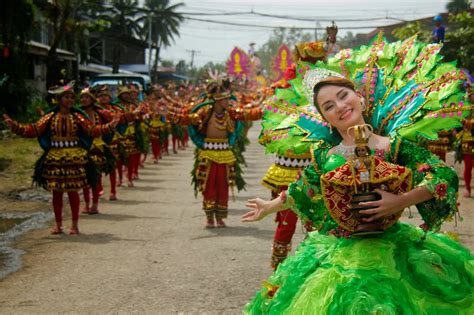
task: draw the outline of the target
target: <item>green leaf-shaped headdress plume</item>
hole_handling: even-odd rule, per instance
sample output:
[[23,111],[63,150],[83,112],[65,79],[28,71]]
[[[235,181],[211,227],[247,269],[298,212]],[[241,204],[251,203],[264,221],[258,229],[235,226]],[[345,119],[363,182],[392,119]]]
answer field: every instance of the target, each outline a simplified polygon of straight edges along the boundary
[[[462,119],[467,116],[472,108],[464,99],[464,93],[461,87],[462,81],[466,79],[465,74],[452,63],[441,63],[442,58],[439,54],[442,45],[419,43],[415,36],[403,41],[388,43],[380,33],[369,46],[342,50],[326,62],[319,62],[315,64],[299,63],[296,70],[296,78],[290,81],[290,87],[286,89],[278,89],[265,103],[260,142],[266,146],[266,151],[283,155],[287,152],[300,153],[307,151],[310,145],[334,145],[340,141],[339,134],[330,132],[327,124],[312,104],[312,87],[319,81],[314,78],[318,72],[323,73],[323,69],[332,71],[352,81],[365,100],[366,108],[364,113],[367,120],[378,134],[386,136],[399,135],[413,141],[420,137],[435,140],[439,131],[460,127]],[[338,76],[331,72],[330,76]]]

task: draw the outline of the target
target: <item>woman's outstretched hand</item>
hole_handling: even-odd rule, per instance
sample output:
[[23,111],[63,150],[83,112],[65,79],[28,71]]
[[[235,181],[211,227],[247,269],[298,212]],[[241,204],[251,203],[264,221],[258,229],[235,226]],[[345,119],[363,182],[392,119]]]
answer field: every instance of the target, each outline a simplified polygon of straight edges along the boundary
[[258,221],[264,218],[268,213],[266,213],[266,207],[268,203],[268,202],[264,200],[259,198],[254,198],[256,199],[249,199],[246,204],[246,207],[252,209],[252,210],[248,212],[241,217],[243,223],[244,222],[251,222]]

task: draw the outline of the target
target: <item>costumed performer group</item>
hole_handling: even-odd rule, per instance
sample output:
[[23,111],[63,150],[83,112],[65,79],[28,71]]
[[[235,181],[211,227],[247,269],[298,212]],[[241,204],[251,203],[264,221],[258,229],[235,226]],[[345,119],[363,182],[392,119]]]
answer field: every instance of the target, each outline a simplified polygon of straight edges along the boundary
[[[173,141],[179,143],[179,148],[183,150],[187,147],[187,125],[191,123],[190,132],[202,134],[203,139],[215,139],[215,146],[208,141],[205,152],[200,154],[200,163],[209,168],[201,171],[206,174],[205,182],[201,183],[205,196],[206,211],[216,215],[218,226],[225,226],[223,219],[227,216],[228,185],[243,184],[242,179],[236,181],[236,161],[239,160],[238,152],[231,151],[231,145],[238,141],[239,136],[245,137],[240,121],[259,119],[260,108],[250,109],[239,105],[233,110],[226,111],[231,91],[215,83],[208,87],[209,92],[202,93],[203,86],[196,87],[181,85],[176,92],[176,85],[170,84],[166,87],[154,86],[151,95],[147,96],[143,101],[139,101],[139,85],[129,84],[118,87],[116,102],[112,100],[112,94],[107,86],[86,87],[76,95],[74,83],[52,88],[48,92],[54,96],[54,106],[42,116],[38,122],[31,124],[20,124],[4,114],[4,120],[13,132],[24,137],[37,137],[44,152],[35,165],[33,182],[53,193],[53,206],[56,224],[50,233],[55,234],[63,234],[63,193],[68,193],[72,216],[71,235],[79,234],[80,191],[82,190],[85,204],[82,210],[84,214],[99,214],[99,199],[103,195],[102,174],[110,175],[110,190],[109,201],[117,200],[117,187],[122,185],[124,170],[130,187],[134,186],[134,181],[139,179],[139,170],[143,165],[151,143],[153,163],[158,163],[163,154],[168,154],[169,136],[173,128],[179,129],[180,136]],[[213,107],[214,97],[220,102],[214,115]],[[207,103],[198,105],[201,109],[195,113],[196,105],[205,99]],[[178,153],[174,144],[174,153]],[[220,92],[224,97],[217,97]],[[75,106],[79,99],[79,106]]]

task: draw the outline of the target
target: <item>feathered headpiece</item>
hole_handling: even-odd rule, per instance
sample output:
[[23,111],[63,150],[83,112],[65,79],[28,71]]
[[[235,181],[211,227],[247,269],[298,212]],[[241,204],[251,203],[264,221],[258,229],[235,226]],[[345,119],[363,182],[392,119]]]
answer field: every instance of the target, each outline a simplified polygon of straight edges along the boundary
[[99,85],[101,86],[97,86],[94,91],[97,98],[98,97],[105,95],[111,97],[112,97],[112,95],[110,91],[108,86],[106,85]]
[[80,96],[85,95],[89,96],[90,97],[95,101],[96,100],[96,96],[94,91],[89,87],[85,87],[85,88],[81,90],[80,95]]
[[216,101],[229,98],[231,97],[231,84],[230,80],[224,78],[224,75],[219,73],[217,70],[213,70],[209,69],[208,72],[210,79],[208,80],[208,84],[206,88],[207,97]]
[[67,84],[63,86],[54,86],[49,89],[48,88],[48,93],[54,95],[58,98],[67,93],[71,93],[71,94],[75,95],[74,89],[75,81],[72,81]]
[[442,63],[439,53],[442,45],[417,42],[414,36],[402,42],[388,43],[380,33],[370,45],[354,49],[344,49],[326,62],[319,62],[315,65],[299,62],[296,71],[296,78],[290,81],[291,87],[286,89],[278,89],[265,103],[260,142],[265,144],[267,152],[285,154],[288,150],[296,153],[307,152],[309,146],[335,145],[340,141],[339,134],[331,133],[328,125],[311,105],[314,85],[331,76],[343,76],[359,86],[366,105],[365,113],[367,121],[377,134],[391,136],[398,135],[415,142],[420,136],[432,141],[438,137],[437,132],[462,126],[461,120],[468,115],[472,108],[464,99],[464,92],[461,88],[462,82],[466,80],[466,75],[456,67],[454,63]]

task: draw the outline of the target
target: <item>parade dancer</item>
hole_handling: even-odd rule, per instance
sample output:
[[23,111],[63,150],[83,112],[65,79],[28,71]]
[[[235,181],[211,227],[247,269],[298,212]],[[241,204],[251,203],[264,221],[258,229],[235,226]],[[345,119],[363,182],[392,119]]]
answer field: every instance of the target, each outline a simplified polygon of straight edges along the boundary
[[163,139],[162,138],[163,129],[165,128],[166,113],[163,111],[164,105],[161,96],[160,88],[154,87],[151,99],[148,101],[150,110],[150,121],[149,125],[148,130],[153,157],[153,163],[157,164],[159,159],[161,159],[162,152],[161,151]]
[[139,143],[144,141],[140,128],[142,117],[140,110],[133,101],[131,97],[131,90],[126,86],[120,86],[118,93],[118,97],[120,104],[125,110],[127,117],[133,117],[133,119],[128,119],[128,125],[123,136],[123,142],[125,150],[128,156],[127,174],[128,182],[128,187],[134,187],[133,180],[137,179],[140,160],[140,156]]
[[[427,145],[427,149],[431,152],[437,155],[442,161],[446,162],[446,155],[450,150],[452,146],[454,137],[452,131],[442,131],[438,133],[438,137],[436,140],[428,141]],[[423,141],[419,141],[422,142],[419,144],[423,145]]]
[[[453,64],[439,64],[440,45],[427,45],[410,38],[403,42],[387,43],[380,34],[371,45],[352,50],[344,50],[326,63],[297,65],[297,78],[289,83],[293,87],[275,95],[264,109],[287,117],[286,121],[266,131],[272,142],[266,146],[276,146],[278,150],[306,151],[309,146],[314,160],[287,190],[274,200],[251,199],[247,205],[251,210],[241,218],[246,222],[256,221],[273,212],[291,207],[303,219],[311,221],[317,232],[309,233],[294,254],[284,261],[245,308],[245,314],[366,314],[412,314],[453,312],[467,315],[474,311],[474,273],[469,264],[474,258],[468,250],[444,234],[437,233],[445,220],[452,220],[457,214],[458,177],[453,169],[415,142],[420,135],[433,140],[441,129],[458,127],[471,108],[464,100],[459,85],[465,77]],[[415,205],[424,223],[419,228],[398,221],[404,209]],[[309,104],[309,110],[297,105]]]
[[92,142],[92,138],[111,133],[118,122],[118,118],[114,118],[109,124],[94,126],[85,113],[73,106],[75,102],[75,95],[72,84],[52,89],[48,93],[55,95],[55,99],[58,105],[45,114],[39,121],[33,124],[21,124],[4,115],[5,121],[13,132],[21,136],[30,138],[37,137],[44,153],[35,165],[34,180],[37,184],[53,193],[53,206],[56,224],[51,231],[52,234],[63,234],[62,220],[63,200],[63,193],[68,193],[72,216],[72,224],[69,233],[75,235],[79,234],[78,224],[80,203],[78,191],[88,185],[94,185],[93,181],[97,179],[93,162],[89,159],[87,150]]
[[136,131],[137,139],[137,144],[140,154],[138,158],[138,165],[134,171],[134,178],[138,180],[138,169],[143,168],[147,157],[149,146],[148,124],[149,114],[149,109],[145,97],[140,93],[144,93],[143,92],[138,84],[129,84],[130,95],[131,101],[139,110],[141,114],[141,119]]
[[[111,150],[108,145],[114,136],[115,131],[107,135],[94,138],[88,154],[98,168],[101,173],[110,174],[115,173],[115,164],[116,160]],[[96,98],[93,92],[89,88],[85,88],[80,93],[80,102],[82,110],[88,115],[94,126],[104,125],[113,119],[113,113],[96,105]],[[102,175],[100,174],[95,185],[96,186],[87,186],[83,188],[83,193],[85,205],[81,213],[90,214],[98,214],[99,212],[98,206],[99,202],[100,192],[103,191],[102,182]],[[91,189],[92,191],[92,207],[90,204]]]
[[[465,185],[465,188],[463,193],[463,197],[471,197],[471,184],[473,163],[474,151],[474,118],[471,111],[470,115],[463,121],[463,129],[461,135],[461,146],[462,158],[464,162],[464,166],[463,177]],[[474,104],[474,87],[473,83],[469,80],[467,84],[466,93],[466,98],[469,103]]]
[[[311,158],[311,153],[309,150],[296,153],[292,148],[275,152],[275,162],[270,166],[262,180],[262,185],[270,189],[272,194],[272,199],[276,198],[280,193],[287,190],[289,184],[295,181],[298,175],[302,169],[310,164]],[[335,40],[337,32],[337,28],[333,23],[333,27],[327,27],[328,39],[324,50],[320,50],[322,42],[311,42],[299,43],[295,48],[293,54],[295,63],[286,70],[284,74],[284,78],[272,86],[273,90],[278,90],[275,95],[282,93],[286,93],[282,90],[292,87],[288,82],[296,78],[296,64],[297,63],[306,62],[314,63],[319,60],[325,60],[328,54],[332,54],[335,51],[328,44],[336,45]],[[292,246],[292,239],[295,232],[298,219],[297,214],[290,209],[285,209],[277,213],[275,220],[277,224],[275,231],[272,248],[271,266],[274,270],[284,261],[291,250]],[[270,129],[270,125],[274,125],[283,122],[287,117],[271,111],[265,111],[262,124],[264,130]],[[264,131],[259,138],[259,142],[263,145],[273,142],[267,131]],[[311,222],[305,222],[304,227],[306,232],[312,232]]]
[[229,189],[237,185],[238,190],[243,189],[243,182],[238,165],[232,147],[241,133],[243,125],[240,121],[256,120],[261,117],[261,109],[244,110],[239,108],[233,108],[228,104],[231,98],[230,85],[229,81],[215,80],[208,85],[206,101],[198,105],[188,114],[172,118],[178,123],[191,125],[188,129],[191,139],[197,147],[195,166],[193,170],[193,181],[196,193],[201,191],[203,195],[203,209],[206,215],[206,228],[227,227],[224,221],[228,214]]
[[[117,192],[116,187],[121,186],[123,178],[123,166],[127,164],[127,155],[124,147],[122,143],[122,135],[125,131],[127,127],[125,111],[120,105],[111,103],[111,94],[108,87],[104,86],[97,89],[96,94],[100,106],[114,114],[112,115],[121,117],[116,129],[114,132],[112,140],[108,145],[114,156],[116,161],[115,164],[115,169],[109,174],[110,182],[110,191],[109,200],[113,201],[117,200]],[[117,180],[117,174],[118,176],[118,183]]]

